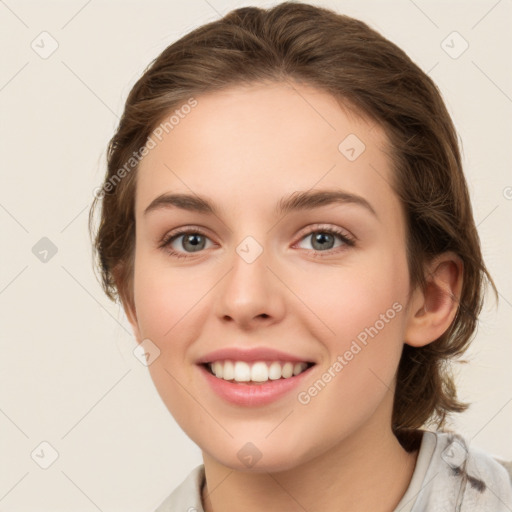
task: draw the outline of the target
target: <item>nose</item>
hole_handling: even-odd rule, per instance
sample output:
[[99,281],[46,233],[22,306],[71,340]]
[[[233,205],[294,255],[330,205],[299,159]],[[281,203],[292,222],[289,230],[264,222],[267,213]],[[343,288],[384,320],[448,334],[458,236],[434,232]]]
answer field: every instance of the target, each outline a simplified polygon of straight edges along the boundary
[[270,260],[267,256],[267,252],[263,250],[254,260],[246,255],[255,248],[249,246],[249,252],[244,252],[243,247],[233,254],[231,269],[224,278],[218,289],[215,305],[216,313],[223,323],[232,322],[245,330],[264,325],[269,325],[280,321],[283,316],[285,308],[283,293],[283,284],[276,276],[276,270],[269,267]]

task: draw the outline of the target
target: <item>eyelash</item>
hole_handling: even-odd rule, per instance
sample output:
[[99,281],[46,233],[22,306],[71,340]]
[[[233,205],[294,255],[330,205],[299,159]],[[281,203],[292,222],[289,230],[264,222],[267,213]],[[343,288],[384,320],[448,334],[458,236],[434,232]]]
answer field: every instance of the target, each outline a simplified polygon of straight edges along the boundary
[[[170,249],[170,244],[176,239],[183,235],[196,234],[209,238],[205,232],[198,228],[188,228],[176,232],[172,232],[165,236],[158,247],[174,257],[179,258],[188,258],[194,255],[192,253],[186,254]],[[339,237],[345,246],[351,247],[355,246],[355,239],[346,234],[347,233],[332,227],[325,228],[321,227],[316,227],[305,234],[300,238],[298,242],[315,233],[328,233]],[[324,251],[311,250],[313,257],[323,257],[325,252],[329,255],[344,250],[344,245],[337,248]]]

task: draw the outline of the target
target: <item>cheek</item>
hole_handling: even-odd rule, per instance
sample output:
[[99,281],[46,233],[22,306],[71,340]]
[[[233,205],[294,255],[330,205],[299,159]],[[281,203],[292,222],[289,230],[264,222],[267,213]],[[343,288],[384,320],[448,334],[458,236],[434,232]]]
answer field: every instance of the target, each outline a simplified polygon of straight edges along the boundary
[[323,423],[325,439],[335,439],[341,435],[348,435],[359,426],[365,424],[385,400],[391,400],[395,377],[403,345],[403,319],[405,308],[406,281],[399,278],[399,272],[388,266],[388,272],[367,272],[363,275],[348,271],[344,279],[332,277],[331,284],[338,291],[328,299],[322,296],[324,316],[329,326],[335,333],[322,338],[327,354],[316,374],[298,391],[303,393],[297,398],[304,416],[306,430],[317,431],[321,418],[329,417],[331,421]]
[[134,278],[134,296],[137,313],[137,317],[141,334],[148,338],[161,341],[173,339],[175,331],[179,330],[180,322],[198,299],[200,291],[198,288],[200,279],[191,283],[189,273],[178,270],[172,272],[169,268],[165,268],[164,260],[161,256],[142,251],[137,256],[136,260]]
[[365,258],[361,265],[333,275],[329,286],[336,291],[330,294],[329,300],[322,298],[323,315],[334,334],[324,339],[329,353],[328,369],[341,356],[342,371],[339,365],[337,374],[343,374],[343,386],[359,395],[374,388],[372,383],[378,386],[391,386],[403,346],[404,318],[408,288],[408,275],[406,263],[399,254],[387,256],[381,253],[373,258]]
[[135,302],[140,333],[143,339],[150,339],[160,350],[159,356],[147,367],[157,391],[168,409],[180,425],[187,425],[191,421],[198,421],[199,413],[193,406],[190,395],[186,390],[193,388],[193,377],[187,364],[187,348],[189,340],[199,336],[200,327],[203,323],[197,321],[198,302],[205,292],[200,284],[205,282],[199,279],[191,282],[191,272],[172,271],[163,267],[158,258],[142,254],[136,262],[134,280]]
[[377,323],[377,328],[384,333],[392,323],[398,324],[401,322],[393,322],[399,309],[404,310],[408,289],[408,276],[406,264],[399,255],[387,257],[382,253],[373,258],[366,257],[350,268],[341,269],[326,277],[325,284],[328,288],[323,287],[323,293],[318,292],[316,296],[319,307],[337,339],[355,338],[361,332]]
[[150,339],[160,350],[159,358],[148,368],[156,385],[163,388],[169,387],[169,396],[177,396],[180,387],[168,374],[175,376],[184,386],[192,380],[191,372],[193,367],[189,347],[194,340],[201,338],[203,329],[211,310],[211,293],[219,277],[205,266],[201,268],[192,266],[172,269],[163,257],[141,251],[141,255],[136,262],[134,278],[134,296],[138,323],[141,337]]

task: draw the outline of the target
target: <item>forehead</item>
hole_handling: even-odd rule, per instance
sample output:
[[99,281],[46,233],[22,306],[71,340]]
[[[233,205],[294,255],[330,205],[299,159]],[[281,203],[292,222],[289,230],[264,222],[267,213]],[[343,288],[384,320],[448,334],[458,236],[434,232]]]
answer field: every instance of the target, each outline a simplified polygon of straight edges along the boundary
[[376,203],[378,208],[386,207],[385,203],[396,199],[389,185],[391,178],[390,163],[387,156],[387,138],[380,126],[370,120],[362,118],[340,105],[334,97],[313,87],[292,83],[274,83],[239,86],[195,97],[196,105],[173,119],[179,120],[161,131],[159,138],[152,137],[156,144],[141,161],[138,171],[136,202],[136,215],[140,216],[149,203],[158,195],[169,192],[195,194],[214,198],[221,208],[225,206],[226,212],[251,208],[274,208],[280,198],[296,190],[339,188],[361,195]]

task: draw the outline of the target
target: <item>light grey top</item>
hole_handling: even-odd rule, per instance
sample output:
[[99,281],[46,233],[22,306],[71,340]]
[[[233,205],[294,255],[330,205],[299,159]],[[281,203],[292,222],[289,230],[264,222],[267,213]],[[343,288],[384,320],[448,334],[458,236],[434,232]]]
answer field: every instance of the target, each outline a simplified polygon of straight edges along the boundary
[[[512,512],[512,462],[506,462],[475,447],[470,446],[464,438],[455,433],[424,431],[414,471],[409,486],[394,512]],[[204,465],[201,464],[193,469],[186,478],[154,512],[204,512],[201,500],[201,490],[205,478]]]

